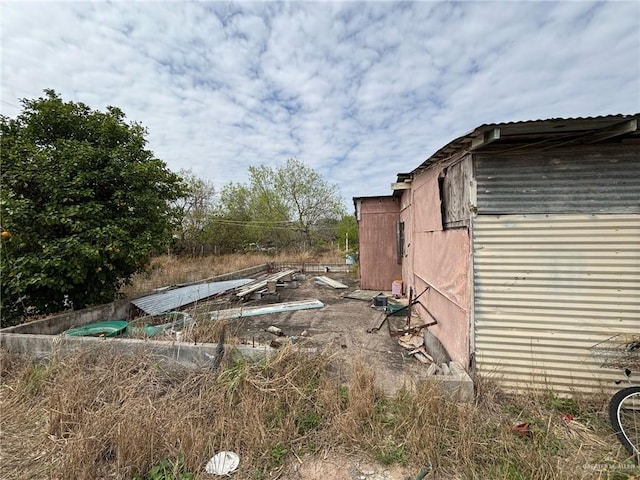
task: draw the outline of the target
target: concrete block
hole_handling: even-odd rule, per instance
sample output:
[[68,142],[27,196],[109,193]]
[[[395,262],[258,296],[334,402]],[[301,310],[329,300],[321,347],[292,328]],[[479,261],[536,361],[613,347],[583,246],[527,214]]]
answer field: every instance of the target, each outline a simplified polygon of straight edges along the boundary
[[131,318],[132,306],[130,302],[126,300],[120,300],[108,304],[91,307],[85,309],[65,312],[34,321],[6,328],[0,330],[0,334],[10,334],[14,333],[25,334],[33,334],[56,335],[61,333],[72,327],[85,325],[90,323],[108,320],[125,319]]
[[[474,399],[474,387],[472,379],[462,367],[456,361],[449,364],[450,375],[437,374],[427,375],[427,368],[424,373],[418,377],[422,381],[436,384],[444,396],[454,401],[467,402],[472,402]],[[452,368],[452,363],[455,366]]]
[[473,382],[469,376],[438,375],[430,378],[428,381],[434,381],[438,383],[443,393],[453,400],[464,402],[472,402],[474,398],[474,391]]

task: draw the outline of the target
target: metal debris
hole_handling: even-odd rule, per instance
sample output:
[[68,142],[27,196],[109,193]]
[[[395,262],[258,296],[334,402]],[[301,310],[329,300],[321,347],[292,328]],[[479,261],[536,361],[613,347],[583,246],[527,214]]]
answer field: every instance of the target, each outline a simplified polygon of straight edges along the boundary
[[[367,333],[374,333],[380,330],[386,321],[390,336],[394,336],[403,335],[420,331],[429,326],[436,325],[438,322],[425,305],[420,302],[419,299],[422,295],[428,291],[430,287],[428,287],[414,299],[412,289],[410,289],[409,301],[408,305],[383,316],[381,321],[378,325],[367,330]],[[434,318],[432,322],[426,323],[418,326],[410,327],[411,317],[411,313],[412,307],[417,304],[420,304],[430,317]],[[407,310],[407,316],[405,328],[398,330],[392,330],[388,320],[390,316],[395,315],[404,310]]]
[[292,311],[319,308],[321,308],[325,305],[320,301],[316,299],[305,300],[262,306],[242,308],[237,308],[210,312],[211,320],[217,320],[239,318]]
[[253,279],[240,279],[234,280],[196,284],[169,290],[131,300],[134,305],[149,315],[158,315],[190,304],[213,296],[223,294],[254,281]]

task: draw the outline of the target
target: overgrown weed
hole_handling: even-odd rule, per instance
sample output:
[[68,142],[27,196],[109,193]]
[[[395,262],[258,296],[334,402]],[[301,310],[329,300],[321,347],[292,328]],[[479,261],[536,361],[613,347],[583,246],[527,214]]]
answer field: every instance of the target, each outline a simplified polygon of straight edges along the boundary
[[[18,452],[37,445],[39,462],[1,462],[1,478],[34,478],[43,464],[47,465],[46,478],[143,478],[174,470],[180,474],[194,473],[196,478],[205,478],[202,472],[208,459],[219,450],[233,450],[242,457],[237,478],[269,478],[272,472],[297,461],[295,457],[330,450],[356,453],[384,464],[414,465],[417,471],[428,463],[441,478],[598,478],[584,465],[602,465],[619,454],[611,435],[598,421],[590,425],[563,417],[567,408],[579,417],[605,416],[603,406],[558,400],[548,395],[505,396],[490,382],[482,381],[475,404],[451,402],[435,385],[423,382],[402,389],[392,396],[385,396],[376,386],[374,373],[361,364],[354,364],[346,380],[330,372],[329,366],[335,359],[326,354],[310,355],[285,346],[263,362],[231,361],[219,369],[188,370],[162,361],[148,353],[123,355],[105,346],[57,357],[44,367],[26,361],[20,368],[16,363],[2,379],[2,452]],[[17,433],[26,419],[43,419],[32,424],[31,437],[8,436],[5,431]],[[514,422],[528,421],[532,435],[522,436],[512,430]]]
[[190,283],[227,273],[267,263],[316,263],[320,262],[339,263],[344,263],[343,254],[336,250],[319,254],[309,251],[282,252],[275,254],[253,253],[240,254],[197,256],[193,257],[189,256],[164,255],[153,258],[146,271],[133,276],[130,284],[123,287],[122,292],[125,297],[132,298],[149,293],[155,288],[186,283]]

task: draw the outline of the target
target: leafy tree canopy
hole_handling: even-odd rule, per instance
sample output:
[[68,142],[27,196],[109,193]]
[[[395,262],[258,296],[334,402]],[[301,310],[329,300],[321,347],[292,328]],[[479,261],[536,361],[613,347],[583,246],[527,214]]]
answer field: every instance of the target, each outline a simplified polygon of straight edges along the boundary
[[[220,237],[221,244],[231,239],[237,243],[255,243],[283,248],[294,242],[301,242],[301,246],[312,247],[325,240],[327,230],[335,231],[335,223],[345,214],[337,186],[327,182],[314,170],[297,159],[289,159],[284,166],[274,168],[263,165],[249,167],[249,184],[229,184],[222,189],[219,203],[211,225],[211,238]],[[232,245],[223,245],[230,249]]]
[[359,251],[359,246],[358,225],[354,215],[344,215],[337,224],[335,232],[339,244],[345,246],[346,253],[350,255],[357,255]]
[[180,177],[168,170],[165,164],[146,149],[145,128],[138,123],[126,123],[124,113],[116,107],[108,107],[106,112],[96,111],[81,103],[65,102],[53,90],[47,90],[43,98],[22,100],[23,110],[15,119],[0,116],[0,159],[1,163],[0,220],[3,229],[0,257],[1,319],[4,326],[30,313],[50,313],[70,305],[77,308],[114,299],[121,285],[145,264],[153,250],[165,246],[173,228],[171,203],[182,195]]
[[184,194],[173,203],[177,214],[180,219],[176,244],[173,249],[180,253],[203,253],[207,241],[205,233],[214,205],[215,189],[211,181],[199,177],[190,170],[180,170],[179,174],[182,179]]

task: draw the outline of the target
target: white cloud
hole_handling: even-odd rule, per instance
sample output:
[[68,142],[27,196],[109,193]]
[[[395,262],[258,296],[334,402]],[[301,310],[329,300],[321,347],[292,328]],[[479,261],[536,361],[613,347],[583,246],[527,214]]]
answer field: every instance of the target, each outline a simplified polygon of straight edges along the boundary
[[640,5],[636,2],[577,2],[269,3],[162,2],[90,3],[3,3],[1,25],[2,67],[0,107],[3,114],[18,114],[18,98],[40,96],[44,88],[54,88],[67,100],[81,101],[99,110],[113,104],[149,128],[149,147],[173,169],[190,168],[219,187],[230,181],[244,181],[249,164],[282,164],[290,155],[299,158],[339,185],[348,206],[352,196],[386,194],[397,172],[410,171],[441,146],[479,124],[563,116],[582,116],[637,112],[640,107]]

